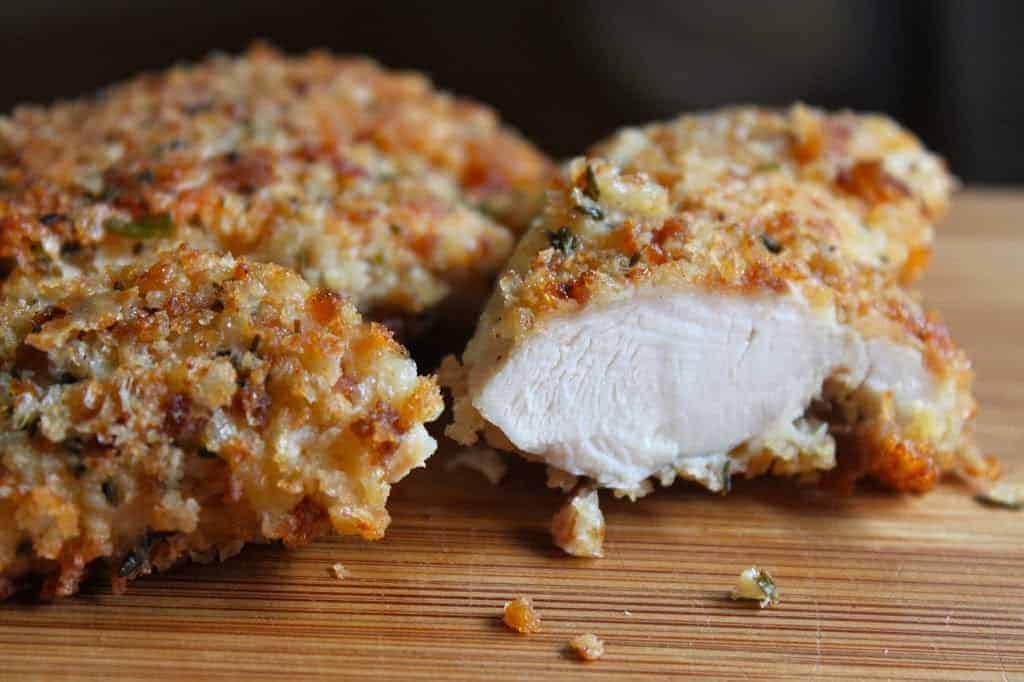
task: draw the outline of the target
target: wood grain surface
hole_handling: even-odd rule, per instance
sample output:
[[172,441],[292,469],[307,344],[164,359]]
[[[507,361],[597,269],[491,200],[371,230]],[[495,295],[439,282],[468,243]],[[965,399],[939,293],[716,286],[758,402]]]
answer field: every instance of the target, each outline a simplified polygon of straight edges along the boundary
[[[874,489],[840,500],[785,481],[740,482],[729,497],[712,496],[691,485],[678,485],[633,504],[608,499],[604,505],[609,526],[605,560],[569,559],[551,546],[546,529],[559,497],[544,488],[540,467],[517,463],[502,486],[492,486],[475,471],[446,469],[444,451],[395,489],[391,508],[394,519],[386,539],[374,544],[347,538],[323,540],[299,551],[254,546],[226,564],[191,567],[134,582],[123,597],[98,584],[59,604],[0,604],[0,679],[121,679],[484,678],[687,676],[717,679],[1024,679],[1024,513],[980,507],[963,484],[950,482],[926,497],[898,497]],[[952,218],[942,227],[936,261],[924,287],[976,362],[982,444],[1003,458],[1009,477],[1024,481],[1024,232],[1024,192],[961,192]],[[727,593],[739,571],[755,562],[773,571],[783,597],[779,608],[765,610],[728,600]],[[533,597],[543,619],[543,632],[528,637],[508,631],[500,624],[501,605],[519,593]],[[606,656],[597,662],[577,663],[565,650],[569,638],[592,631],[606,642]],[[328,568],[340,560],[351,576],[337,581]]]

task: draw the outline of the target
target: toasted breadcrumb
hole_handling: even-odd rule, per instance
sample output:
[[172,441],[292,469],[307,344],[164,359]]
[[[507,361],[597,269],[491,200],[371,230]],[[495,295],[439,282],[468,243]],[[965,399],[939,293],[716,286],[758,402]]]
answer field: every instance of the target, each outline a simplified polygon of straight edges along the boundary
[[569,649],[582,661],[594,661],[599,659],[605,654],[604,642],[595,635],[591,633],[587,633],[578,636],[569,641]]
[[547,478],[546,483],[547,487],[561,490],[567,493],[573,490],[578,485],[579,477],[556,467],[547,466]]
[[154,260],[88,277],[38,281],[30,299],[0,298],[0,595],[42,580],[42,597],[69,596],[90,569],[109,566],[117,591],[129,580],[186,560],[209,561],[237,554],[244,543],[275,541],[297,546],[329,531],[381,538],[389,520],[385,505],[391,485],[424,462],[436,445],[422,424],[438,417],[444,405],[434,380],[417,376],[414,363],[381,325],[364,322],[352,303],[326,290],[316,290],[296,274],[281,267],[181,247]]
[[522,634],[531,634],[539,632],[541,628],[541,621],[540,614],[534,609],[531,598],[521,596],[504,604],[503,620],[504,624],[511,629]]
[[485,107],[438,91],[421,75],[387,70],[364,58],[338,58],[321,51],[292,58],[261,45],[238,57],[221,55],[113,85],[99,95],[45,107],[22,106],[0,120],[0,261],[11,266],[8,290],[43,274],[73,277],[178,242],[291,267],[313,285],[345,294],[362,310],[382,319],[419,313],[439,304],[477,296],[503,261],[540,200],[551,164]]
[[330,572],[333,577],[338,580],[344,580],[350,576],[348,569],[340,562],[335,562],[330,568]]
[[978,494],[975,499],[979,502],[988,506],[1001,507],[1006,509],[1019,510],[1024,508],[1024,485],[1006,482],[1002,482],[994,486],[988,490]]
[[605,521],[599,506],[599,497],[596,487],[584,486],[579,489],[555,515],[552,524],[552,534],[555,544],[571,555],[582,557],[599,558],[604,556],[603,547],[605,532]]
[[731,598],[735,600],[741,599],[758,600],[761,608],[779,605],[779,595],[773,578],[767,571],[756,566],[752,566],[741,572],[731,594]]
[[486,447],[477,447],[460,450],[446,462],[446,468],[449,472],[459,467],[470,469],[483,475],[492,485],[496,485],[507,475],[508,466],[502,455],[493,449]]

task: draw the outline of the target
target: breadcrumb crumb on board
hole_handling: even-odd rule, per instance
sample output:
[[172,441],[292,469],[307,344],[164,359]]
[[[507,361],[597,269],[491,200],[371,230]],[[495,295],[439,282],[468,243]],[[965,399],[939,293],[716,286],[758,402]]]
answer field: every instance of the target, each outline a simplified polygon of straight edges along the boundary
[[335,562],[330,568],[328,573],[337,580],[344,580],[350,577],[350,573],[346,567],[340,562]]
[[482,447],[462,449],[447,460],[445,467],[448,472],[459,468],[463,468],[475,471],[482,475],[493,485],[499,484],[508,473],[508,465],[503,456],[492,448]]
[[986,506],[1014,510],[1021,510],[1024,506],[1024,484],[1018,484],[1003,482],[995,485],[986,491],[979,493],[975,496],[976,501]]
[[751,566],[740,573],[737,582],[730,595],[732,599],[737,600],[742,599],[758,601],[761,609],[779,605],[779,594],[774,580],[769,572],[757,566]]
[[586,633],[573,638],[568,645],[571,652],[581,661],[595,661],[603,657],[605,650],[604,642],[592,633]]
[[590,486],[583,486],[573,495],[554,516],[551,529],[553,541],[568,554],[579,557],[600,558],[604,556],[603,545],[606,527],[603,514],[600,508],[597,488]]
[[509,628],[522,634],[531,634],[539,632],[541,628],[541,618],[539,613],[535,610],[531,598],[520,596],[511,601],[504,603],[503,622]]

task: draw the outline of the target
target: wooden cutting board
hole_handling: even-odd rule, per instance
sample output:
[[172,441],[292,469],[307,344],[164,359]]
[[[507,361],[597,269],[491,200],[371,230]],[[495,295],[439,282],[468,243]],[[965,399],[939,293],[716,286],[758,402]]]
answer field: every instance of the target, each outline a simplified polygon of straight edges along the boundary
[[[544,488],[540,467],[517,463],[502,486],[491,486],[478,472],[447,469],[445,451],[395,489],[391,506],[394,521],[385,540],[370,544],[349,538],[328,539],[296,552],[257,546],[223,565],[195,566],[137,581],[119,598],[98,585],[56,605],[0,604],[0,679],[177,678],[489,678],[678,676],[774,679],[817,678],[1024,679],[1024,513],[980,507],[963,484],[950,483],[924,498],[900,497],[872,490],[841,500],[783,481],[740,482],[729,497],[712,496],[691,485],[677,485],[634,504],[608,499],[604,505],[608,524],[607,559],[569,559],[551,546],[546,529],[559,497]],[[942,228],[935,265],[924,286],[976,363],[982,445],[1001,456],[1011,478],[1024,479],[1024,192],[962,192],[952,217]],[[738,572],[755,562],[773,571],[783,597],[780,607],[763,611],[726,597]],[[532,596],[543,617],[543,633],[523,637],[500,624],[501,605],[519,594]],[[570,636],[593,631],[607,642],[604,659],[586,664],[573,660],[564,649]],[[341,582],[329,576],[329,567],[340,560],[351,574]]]

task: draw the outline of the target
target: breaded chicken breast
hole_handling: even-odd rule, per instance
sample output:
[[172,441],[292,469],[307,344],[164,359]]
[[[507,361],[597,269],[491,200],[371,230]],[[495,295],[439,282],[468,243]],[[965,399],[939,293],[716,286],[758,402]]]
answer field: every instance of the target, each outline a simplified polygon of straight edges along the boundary
[[[832,175],[816,173],[797,157],[799,136],[762,132],[787,119],[782,115],[745,109],[694,117],[619,135],[597,148],[625,161],[627,170],[595,156],[569,162],[536,223],[520,242],[459,365],[449,360],[443,374],[455,393],[455,420],[447,432],[457,440],[471,444],[483,433],[490,443],[547,462],[567,489],[578,475],[633,497],[650,491],[652,479],[667,485],[680,476],[717,491],[728,490],[731,476],[773,473],[816,478],[826,472],[839,484],[870,475],[896,490],[922,492],[932,487],[942,471],[954,469],[983,474],[989,467],[974,445],[970,363],[939,320],[902,286],[931,237],[927,216],[938,215],[949,198],[928,191],[953,184],[935,159],[916,151],[937,177],[889,177],[887,144],[862,144]],[[847,120],[855,131],[874,126],[896,138],[894,125],[847,114],[830,116],[797,108],[788,115],[828,127]],[[854,196],[834,180],[873,167]]]
[[0,272],[5,290],[19,296],[41,276],[77,277],[178,242],[290,266],[314,285],[342,293],[375,318],[409,318],[448,299],[480,298],[537,205],[551,170],[548,161],[530,145],[502,126],[490,109],[435,91],[423,76],[387,71],[364,59],[341,59],[322,53],[292,59],[261,46],[240,57],[215,56],[199,64],[142,76],[85,99],[42,108],[22,107],[0,121]]
[[294,545],[329,531],[378,539],[389,522],[385,507],[390,485],[424,462],[436,446],[422,425],[438,416],[443,406],[434,380],[417,376],[415,364],[382,326],[363,321],[353,304],[326,289],[315,289],[287,268],[183,248],[165,252],[152,262],[97,270],[87,277],[38,279],[30,296],[0,299],[0,586],[0,598],[41,579],[44,597],[71,595],[92,566],[107,565],[118,588],[128,579],[190,559],[204,561],[234,555],[244,543],[277,540]]

